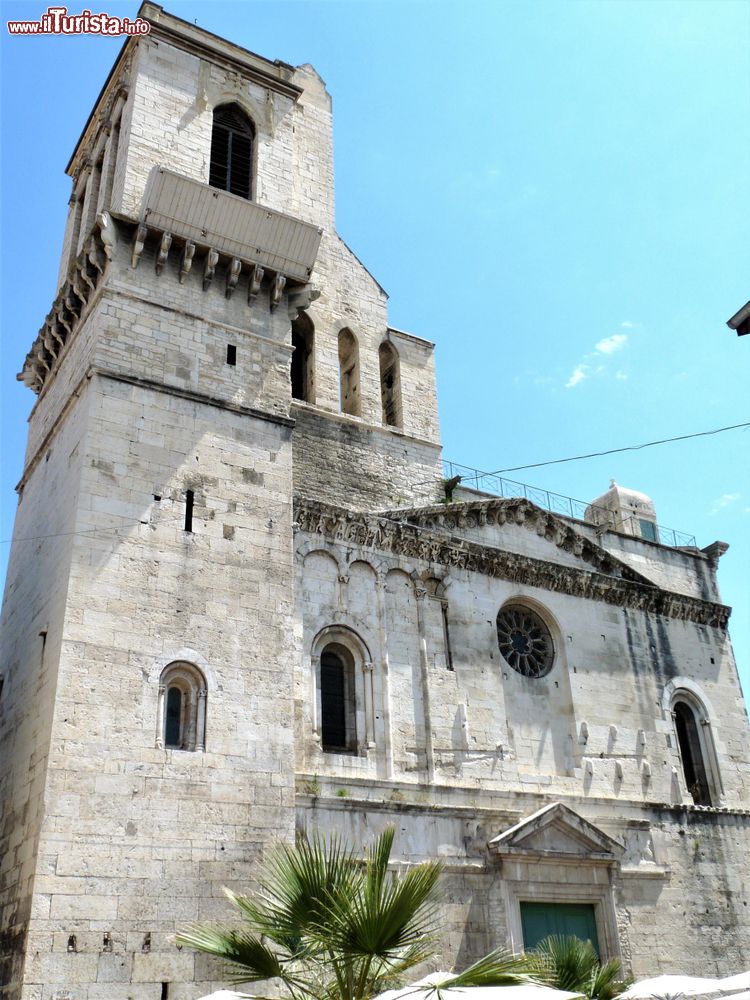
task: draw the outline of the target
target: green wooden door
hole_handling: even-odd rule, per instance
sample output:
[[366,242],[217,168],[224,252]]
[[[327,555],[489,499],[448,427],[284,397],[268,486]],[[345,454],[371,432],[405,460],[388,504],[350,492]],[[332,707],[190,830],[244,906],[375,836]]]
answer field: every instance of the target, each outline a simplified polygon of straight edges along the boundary
[[573,936],[585,941],[589,939],[599,955],[599,948],[593,904],[576,904],[533,902],[521,902],[520,907],[524,948],[528,950],[533,948],[544,938],[552,935],[563,936]]

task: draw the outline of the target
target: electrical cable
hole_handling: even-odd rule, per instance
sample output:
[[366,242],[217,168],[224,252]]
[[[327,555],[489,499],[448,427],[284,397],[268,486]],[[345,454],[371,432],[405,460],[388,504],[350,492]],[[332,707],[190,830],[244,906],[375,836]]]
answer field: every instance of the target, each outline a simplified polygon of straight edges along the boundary
[[747,422],[702,432],[698,432],[649,442],[564,458],[497,470],[493,472],[482,473],[486,475],[499,475],[506,473],[581,460],[629,451],[633,451],[668,443],[717,434],[736,429],[750,427],[750,422]]
[[14,541],[18,542],[32,540],[41,540],[51,538],[73,535],[87,534],[99,532],[114,531],[137,524],[145,524],[150,523],[140,520],[126,522],[120,525],[64,532],[52,533],[35,536],[26,536],[19,538],[13,538],[0,540],[0,544],[9,544]]

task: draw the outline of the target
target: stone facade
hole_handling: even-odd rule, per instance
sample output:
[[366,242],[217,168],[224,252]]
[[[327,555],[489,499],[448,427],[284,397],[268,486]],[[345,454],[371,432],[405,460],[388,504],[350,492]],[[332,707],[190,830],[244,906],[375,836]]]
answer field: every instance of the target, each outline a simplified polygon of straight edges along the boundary
[[[19,376],[36,392],[3,610],[0,886],[6,995],[33,1000],[191,1000],[220,985],[214,964],[174,947],[170,935],[186,922],[227,917],[222,888],[248,889],[267,846],[301,829],[339,830],[357,845],[387,824],[396,825],[399,863],[438,857],[446,862],[440,967],[465,963],[493,946],[524,947],[524,903],[575,903],[591,909],[602,954],[620,956],[636,976],[666,971],[728,974],[750,964],[750,915],[746,869],[750,807],[748,728],[715,576],[722,547],[671,549],[630,531],[559,517],[522,500],[498,500],[459,489],[444,503],[432,343],[388,327],[386,294],[335,232],[330,99],[316,71],[256,57],[146,3],[153,34],[127,41],[69,164],[73,188],[57,296]],[[268,236],[195,228],[196,213],[217,204],[228,220],[241,210],[235,196],[209,186],[214,107],[236,105],[253,125],[252,202],[263,207]],[[546,659],[538,677],[515,668],[499,646],[498,617],[508,607],[533,616]],[[198,183],[197,202],[174,204],[171,228],[154,225],[153,179],[162,168]],[[308,366],[295,384],[298,350]]]

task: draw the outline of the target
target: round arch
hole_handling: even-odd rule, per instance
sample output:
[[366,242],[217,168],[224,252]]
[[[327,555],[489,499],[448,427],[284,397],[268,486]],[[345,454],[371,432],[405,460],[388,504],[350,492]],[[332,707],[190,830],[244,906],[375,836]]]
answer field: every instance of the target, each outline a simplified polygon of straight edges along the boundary
[[721,804],[724,792],[714,734],[717,730],[717,717],[707,695],[693,679],[685,677],[675,677],[666,685],[662,697],[662,707],[671,719],[675,750],[679,758],[684,785],[696,806],[717,806]]
[[156,747],[161,749],[205,752],[207,687],[205,676],[195,664],[185,660],[177,660],[169,663],[163,668],[159,680],[157,716]]
[[373,664],[369,646],[355,630],[344,624],[331,624],[321,629],[312,640],[310,648],[310,662],[313,714],[313,730],[324,752],[351,753],[362,753],[375,745],[375,725],[373,676]]

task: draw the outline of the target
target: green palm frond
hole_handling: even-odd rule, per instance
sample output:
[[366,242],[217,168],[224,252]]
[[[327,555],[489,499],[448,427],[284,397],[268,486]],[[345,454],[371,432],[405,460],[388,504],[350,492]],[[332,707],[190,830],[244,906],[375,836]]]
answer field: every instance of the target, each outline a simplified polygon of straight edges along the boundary
[[276,978],[285,978],[285,970],[278,956],[256,936],[244,930],[193,926],[176,935],[175,940],[178,945],[190,948],[222,959],[233,966],[241,967],[241,973],[239,969],[232,969],[232,977],[241,982],[261,981]]
[[357,883],[361,876],[351,853],[335,838],[325,841],[319,837],[311,839],[300,837],[295,847],[281,846],[269,858],[268,869],[260,884],[260,891],[255,898],[229,895],[257,931],[298,956],[310,950],[312,929],[326,923],[331,899],[355,892]]
[[625,988],[625,984],[618,981],[621,971],[620,962],[614,959],[602,965],[591,942],[572,937],[551,936],[540,942],[535,951],[529,956],[538,977],[549,985],[562,990],[581,993],[594,1000],[611,1000]]
[[622,980],[622,970],[620,960],[613,959],[600,966],[591,981],[589,996],[598,1000],[612,1000],[627,988],[628,983]]
[[384,879],[381,870],[367,871],[359,892],[332,899],[327,926],[321,929],[335,946],[348,955],[391,956],[426,939],[434,918],[434,907],[431,902],[440,872],[440,865],[426,864],[413,868],[401,877]]
[[503,950],[499,949],[490,953],[459,974],[448,978],[439,984],[439,989],[451,988],[505,986],[538,983],[539,979],[535,974],[535,964],[525,955],[518,956]]

